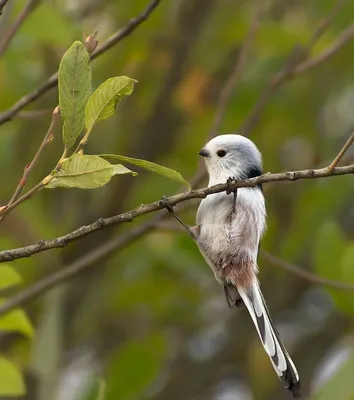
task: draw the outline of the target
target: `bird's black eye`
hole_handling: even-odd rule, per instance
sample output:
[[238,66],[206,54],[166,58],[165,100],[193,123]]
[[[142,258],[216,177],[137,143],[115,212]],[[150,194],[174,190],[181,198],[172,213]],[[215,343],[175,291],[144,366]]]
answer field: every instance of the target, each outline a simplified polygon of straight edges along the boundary
[[217,151],[217,155],[220,157],[224,157],[226,155],[226,151],[222,150],[218,150],[220,151]]

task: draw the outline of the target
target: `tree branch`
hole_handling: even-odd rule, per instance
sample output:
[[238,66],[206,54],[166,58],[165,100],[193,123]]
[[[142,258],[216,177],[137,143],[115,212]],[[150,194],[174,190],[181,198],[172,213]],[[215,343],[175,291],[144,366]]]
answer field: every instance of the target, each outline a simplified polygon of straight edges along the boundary
[[46,146],[50,143],[53,137],[54,133],[55,126],[57,122],[59,116],[60,110],[59,112],[59,106],[54,109],[52,114],[52,118],[51,123],[46,134],[39,147],[32,161],[24,168],[24,172],[22,177],[13,195],[8,204],[8,207],[15,202],[19,197],[27,182],[29,176],[31,172],[37,164],[38,160]]
[[354,25],[352,24],[345,28],[332,44],[322,52],[316,56],[303,62],[293,69],[292,76],[295,76],[300,74],[306,72],[311,69],[326,61],[331,57],[335,55],[348,41],[353,38],[354,34]]
[[[10,43],[14,37],[21,26],[31,13],[38,4],[40,0],[28,0],[26,4],[17,17],[15,21],[8,31],[3,37],[1,42],[0,43],[0,57],[1,57],[8,47]],[[0,5],[0,13],[1,15],[1,10],[2,8],[0,3]],[[5,3],[7,2],[6,0]]]
[[305,47],[296,45],[293,49],[285,63],[284,67],[270,79],[267,85],[256,104],[254,105],[242,126],[240,129],[243,135],[247,136],[258,123],[263,112],[266,106],[269,102],[271,98],[279,87],[293,76],[298,75],[311,69],[327,59],[338,51],[353,35],[346,33],[344,41],[343,39],[344,31],[339,37],[336,42],[335,52],[331,46],[332,51],[325,50],[327,54],[326,57],[316,57],[316,62],[307,61],[314,46],[328,28],[330,24],[339,12],[347,0],[339,0],[336,5],[325,20],[319,25]]
[[[145,21],[159,4],[162,0],[152,0],[144,11],[134,18],[131,19],[125,27],[116,33],[110,38],[91,55],[91,59],[95,59],[113,46],[132,33],[141,23]],[[58,80],[58,76],[55,72],[47,81],[30,93],[24,96],[20,99],[8,110],[0,114],[0,125],[11,120],[17,113],[40,97],[49,90],[57,86]]]
[[101,218],[95,222],[87,226],[83,226],[72,232],[52,240],[40,241],[39,243],[15,249],[0,252],[0,262],[14,261],[15,259],[27,257],[37,253],[51,249],[64,247],[69,243],[104,228],[105,226],[118,224],[126,222],[131,222],[136,218],[165,208],[167,204],[172,206],[185,201],[193,199],[202,199],[211,194],[229,190],[232,191],[242,187],[253,187],[259,184],[278,181],[295,181],[301,179],[311,179],[328,177],[336,175],[354,174],[354,164],[341,167],[337,167],[331,172],[328,167],[317,169],[310,169],[278,173],[267,173],[257,177],[245,180],[219,184],[213,186],[181,193],[170,197],[166,198],[167,202],[156,201],[145,205],[141,205],[133,210],[108,218]]
[[261,257],[273,265],[279,267],[296,275],[310,282],[317,284],[323,285],[342,290],[354,291],[354,284],[348,284],[344,282],[336,281],[322,277],[316,274],[306,270],[294,264],[288,262],[273,255],[266,251],[261,249],[260,252]]
[[354,141],[354,131],[343,147],[331,164],[328,166],[329,171],[333,171],[333,170],[338,164],[346,152],[352,144]]

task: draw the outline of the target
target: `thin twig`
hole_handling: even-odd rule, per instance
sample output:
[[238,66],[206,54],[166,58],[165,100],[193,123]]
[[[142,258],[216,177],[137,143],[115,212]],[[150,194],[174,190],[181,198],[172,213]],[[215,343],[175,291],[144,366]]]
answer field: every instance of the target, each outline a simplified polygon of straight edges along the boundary
[[31,172],[37,164],[38,160],[46,146],[50,143],[53,137],[55,129],[60,112],[59,106],[54,109],[52,114],[52,118],[51,123],[46,134],[37,151],[32,161],[24,168],[24,172],[22,177],[13,195],[8,204],[8,207],[15,202],[19,197],[27,182],[29,176]]
[[3,13],[4,8],[8,1],[9,0],[0,0],[0,15],[4,14]]
[[329,59],[329,58],[333,56],[350,40],[354,37],[354,25],[351,24],[341,32],[341,34],[337,37],[335,41],[322,52],[314,57],[304,61],[296,67],[294,69],[292,72],[292,76],[298,75],[308,71]]
[[[97,58],[99,56],[126,37],[130,35],[141,23],[145,21],[159,4],[162,0],[152,0],[144,11],[134,18],[131,19],[125,27],[116,33],[110,38],[91,55],[91,59]],[[17,113],[40,97],[49,90],[57,86],[58,80],[58,74],[54,73],[47,81],[30,93],[24,96],[20,99],[8,110],[0,114],[0,125],[11,120]]]
[[354,285],[322,277],[314,273],[308,271],[294,264],[288,262],[282,259],[275,256],[264,250],[260,250],[261,257],[273,265],[279,267],[288,271],[304,279],[313,283],[323,285],[342,290],[354,291]]
[[328,168],[331,173],[338,164],[346,152],[352,144],[354,141],[354,132],[353,132],[350,137],[345,144],[341,150],[336,157],[328,167]]
[[10,205],[3,207],[1,207],[0,214],[0,223],[4,218],[5,216],[20,204],[29,199],[37,192],[42,189],[45,185],[42,180],[32,188],[21,197],[15,201]]
[[232,191],[242,187],[252,187],[261,184],[278,181],[295,181],[301,179],[311,179],[329,177],[337,175],[354,174],[354,164],[349,166],[337,167],[331,172],[327,167],[319,169],[311,169],[278,173],[267,173],[257,177],[240,181],[219,184],[201,189],[194,190],[177,194],[173,196],[166,198],[166,201],[156,201],[145,205],[141,205],[133,210],[108,218],[102,218],[91,224],[80,228],[63,236],[51,240],[41,241],[37,244],[30,245],[24,247],[0,252],[0,262],[12,261],[19,258],[28,257],[34,254],[51,249],[64,247],[69,243],[99,230],[106,226],[127,222],[131,222],[138,217],[150,213],[163,209],[168,205],[172,206],[185,201],[193,199],[202,199],[211,194],[222,192],[227,190]]
[[[276,91],[279,87],[293,76],[309,70],[313,67],[319,65],[319,61],[313,64],[309,64],[306,68],[301,67],[309,57],[313,47],[328,28],[330,24],[346,2],[348,0],[339,0],[336,5],[327,17],[317,28],[306,46],[304,47],[297,45],[294,47],[283,68],[270,79],[265,89],[251,110],[245,121],[240,129],[243,135],[247,136],[258,123],[265,108]],[[335,53],[334,51],[327,56],[323,61]],[[298,67],[299,68],[298,72],[294,73]],[[340,45],[344,45],[345,41]]]
[[[38,4],[40,0],[28,0],[26,4],[17,17],[15,21],[8,31],[3,37],[0,43],[0,57],[1,57],[8,47],[10,43],[14,37],[21,26]],[[0,5],[0,11],[1,9],[1,3]]]

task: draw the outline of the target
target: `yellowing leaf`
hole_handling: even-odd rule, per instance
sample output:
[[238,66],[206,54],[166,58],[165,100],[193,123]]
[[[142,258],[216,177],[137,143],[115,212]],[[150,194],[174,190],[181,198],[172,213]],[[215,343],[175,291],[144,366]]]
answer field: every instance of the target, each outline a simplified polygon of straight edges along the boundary
[[19,274],[14,269],[9,266],[5,264],[1,264],[0,267],[0,290],[13,286],[21,282],[21,278]]
[[3,397],[21,396],[25,394],[25,387],[23,379],[21,374],[13,363],[6,359],[0,356],[0,396]]
[[97,88],[97,89],[90,97],[87,103],[85,111],[85,124],[86,130],[90,131],[98,121],[109,118],[114,112],[116,106],[124,95],[130,95],[134,89],[134,83],[138,81],[124,76],[114,77],[107,80]]
[[112,176],[118,174],[128,174],[136,175],[136,173],[121,165],[113,165],[98,156],[92,155],[73,154],[72,156],[64,161],[60,170],[56,173],[54,179],[45,187],[50,188],[58,188],[56,187],[91,189],[102,186],[109,182]]
[[[0,331],[19,332],[29,337],[33,337],[34,330],[30,321],[25,312],[21,309],[15,309],[1,316],[0,317]],[[0,304],[6,303],[6,299],[0,299]]]
[[59,102],[61,114],[64,121],[63,130],[63,140],[67,148],[72,147],[84,128],[85,108],[86,104],[91,92],[91,79],[90,58],[83,44],[76,40],[71,47],[67,50],[62,59],[59,68],[58,80],[59,94]]
[[172,180],[174,180],[184,184],[190,189],[190,184],[183,178],[181,174],[174,170],[160,165],[149,161],[118,155],[108,154],[102,154],[99,156],[106,160],[114,162],[115,161],[126,162],[140,167],[147,170],[161,175]]

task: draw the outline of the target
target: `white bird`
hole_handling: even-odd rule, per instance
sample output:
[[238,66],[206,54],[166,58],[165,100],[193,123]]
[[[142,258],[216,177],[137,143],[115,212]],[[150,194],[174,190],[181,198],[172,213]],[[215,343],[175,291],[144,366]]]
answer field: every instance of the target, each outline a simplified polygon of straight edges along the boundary
[[[255,187],[238,188],[233,197],[224,192],[208,195],[200,204],[197,214],[196,227],[188,227],[174,214],[172,208],[167,209],[182,223],[196,241],[203,256],[214,272],[216,280],[223,285],[227,301],[230,307],[234,306],[241,307],[245,305],[248,310],[265,350],[268,355],[275,370],[284,387],[290,390],[294,397],[299,397],[300,382],[298,373],[271,319],[257,279],[258,269],[257,261],[260,240],[266,228],[266,215],[265,202],[261,185]],[[218,136],[209,141],[199,154],[204,157],[209,176],[209,186],[227,182],[230,178],[241,180],[258,176],[262,174],[262,159],[261,154],[254,143],[247,138],[240,135],[229,134]]]

